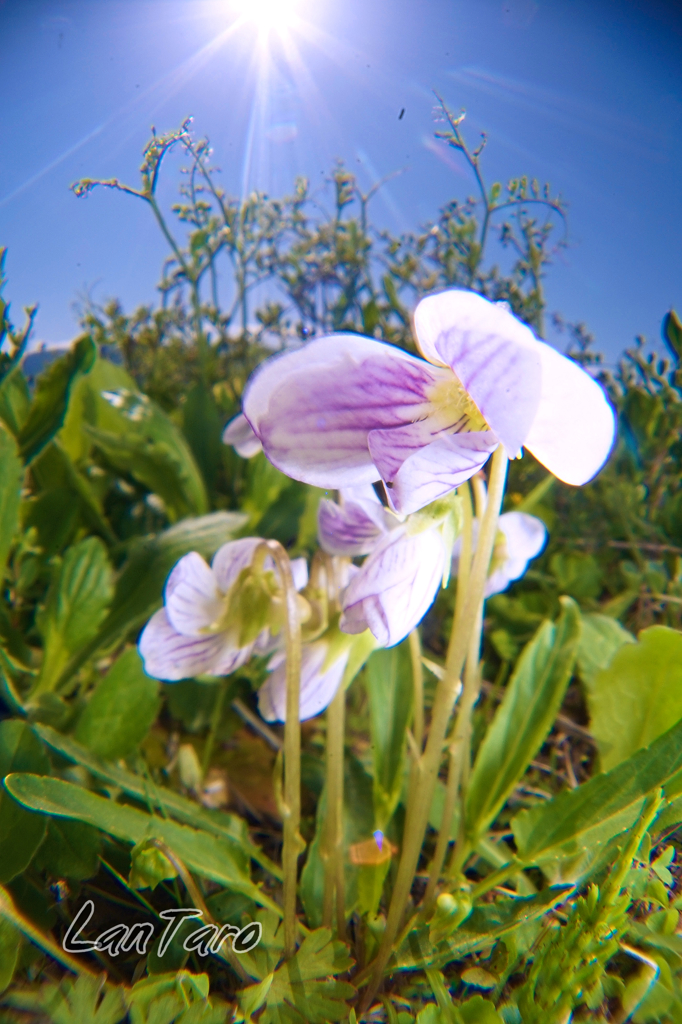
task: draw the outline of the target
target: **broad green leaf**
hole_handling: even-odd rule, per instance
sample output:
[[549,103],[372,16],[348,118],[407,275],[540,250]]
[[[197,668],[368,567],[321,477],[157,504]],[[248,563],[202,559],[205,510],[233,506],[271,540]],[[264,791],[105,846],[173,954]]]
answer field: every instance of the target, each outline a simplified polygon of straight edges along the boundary
[[218,472],[221,464],[224,447],[221,440],[223,425],[212,391],[200,382],[190,390],[182,407],[182,424],[184,437],[187,441],[207,487],[211,492],[215,489]]
[[50,491],[65,490],[70,493],[70,499],[75,512],[79,513],[88,531],[101,536],[110,543],[117,543],[117,539],[112,530],[104,514],[101,502],[90,482],[82,472],[78,471],[67,453],[55,437],[39,454],[31,465],[31,473],[42,494]]
[[582,628],[577,653],[577,664],[578,672],[590,693],[593,689],[595,677],[599,671],[608,667],[617,651],[625,644],[635,642],[634,636],[622,627],[617,620],[609,616],[597,613],[583,613],[582,618]]
[[511,820],[519,858],[527,864],[541,864],[558,858],[574,856],[589,848],[593,848],[630,827],[638,817],[648,793],[667,782],[682,768],[682,722],[679,722],[647,748],[640,751],[607,773],[599,773],[573,790],[563,791],[551,801],[520,812]]
[[221,811],[211,811],[171,789],[155,785],[149,778],[138,776],[110,762],[104,764],[88,750],[69,737],[63,735],[49,726],[34,724],[33,729],[48,745],[70,760],[88,769],[91,773],[105,782],[142,801],[150,807],[156,809],[165,817],[171,817],[196,829],[202,829],[236,846],[244,855],[257,861],[277,878],[281,878],[281,870],[269,860],[249,838],[246,822],[236,815]]
[[638,642],[624,644],[616,651],[608,667],[595,674],[588,692],[591,730],[598,743],[602,768],[607,771],[619,764],[637,750],[649,744],[682,718],[682,633],[664,626],[653,626],[640,632]]
[[500,900],[494,903],[477,906],[449,938],[433,946],[429,940],[429,925],[425,924],[412,931],[401,945],[390,964],[388,970],[421,970],[429,967],[442,968],[452,961],[459,959],[473,952],[492,946],[496,940],[524,924],[546,915],[550,909],[564,901],[569,893],[573,890],[573,886],[546,887],[541,893],[531,897]]
[[120,656],[96,688],[78,721],[75,732],[75,739],[101,758],[115,760],[126,756],[132,752],[144,738],[157,716],[160,704],[158,681],[151,678],[145,673],[141,659],[136,648],[130,648]]
[[79,377],[72,387],[68,408],[59,437],[60,444],[75,464],[79,464],[88,457],[93,442],[84,429],[85,424],[101,429],[118,432],[120,428],[120,414],[104,396],[102,392],[111,393],[119,389],[128,389],[132,392],[138,390],[134,380],[124,368],[98,356],[87,373]]
[[10,433],[0,423],[0,581],[3,574],[12,542],[19,524],[19,511],[24,468],[19,458],[16,442]]
[[[170,418],[147,396],[130,387],[119,387],[110,389],[92,388],[93,422],[83,421],[83,429],[92,442],[104,455],[108,463],[121,472],[127,473],[163,499],[169,519],[174,522],[189,515],[207,514],[209,505],[205,485],[187,442]],[[109,411],[100,410],[102,401],[109,405]]]
[[58,680],[70,657],[86,646],[97,633],[113,596],[113,574],[104,544],[98,537],[89,537],[67,550],[61,568],[48,593],[46,608],[39,622],[44,641],[43,660],[35,693],[50,691]]
[[156,536],[139,542],[134,545],[117,578],[113,599],[107,616],[93,640],[77,655],[73,658],[63,673],[62,682],[75,672],[95,651],[112,644],[132,631],[140,628],[162,604],[164,584],[172,568],[181,557],[191,551],[196,551],[207,559],[224,543],[231,539],[246,523],[247,517],[237,512],[218,512],[194,519],[186,519]]
[[261,983],[247,988],[241,993],[242,1009],[250,1016],[265,1003],[265,1008],[259,1019],[264,1024],[324,1024],[346,1019],[349,1011],[346,1001],[354,996],[356,991],[351,984],[333,979],[335,975],[345,973],[353,963],[344,944],[332,940],[330,929],[322,928],[308,934],[292,959],[284,963]]
[[474,842],[495,817],[551,730],[572,673],[580,631],[580,615],[577,605],[569,598],[562,598],[563,612],[556,625],[549,622],[544,623],[522,653],[504,697],[486,734],[475,762],[467,794],[466,809],[466,832]]
[[46,871],[54,878],[65,878],[79,881],[93,877],[98,872],[101,841],[99,832],[90,825],[66,818],[49,818],[46,836],[38,851],[35,862],[38,869]]
[[31,398],[27,380],[20,367],[18,365],[5,376],[0,384],[0,418],[15,437],[19,434],[26,421],[31,403]]
[[21,935],[17,928],[9,921],[4,918],[0,917],[0,995],[6,990],[11,982],[14,974],[21,945]]
[[[44,817],[26,810],[15,801],[4,788],[0,788],[0,882],[7,882],[26,868],[44,837],[46,824]],[[50,768],[49,761],[41,743],[27,723],[17,719],[7,719],[0,723],[0,780],[12,772],[25,772],[48,773]]]
[[55,361],[39,376],[34,396],[25,422],[18,436],[21,454],[26,462],[31,462],[42,449],[61,428],[66,412],[71,388],[78,377],[89,370],[96,358],[96,347],[90,338],[81,338],[66,354]]
[[122,805],[66,781],[29,774],[13,774],[5,780],[5,787],[23,806],[35,811],[74,819],[88,823],[126,842],[136,844],[147,838],[158,838],[164,841],[189,869],[234,891],[242,893],[261,905],[279,912],[277,905],[249,880],[246,860],[235,847],[204,831],[192,829],[167,819],[152,815],[127,805]]
[[373,764],[375,818],[375,827],[384,829],[394,812],[402,790],[406,744],[406,735],[412,713],[413,695],[412,668],[408,640],[388,650],[376,650],[369,659],[365,676],[370,708],[370,730]]
[[108,462],[121,472],[128,473],[163,499],[169,518],[173,522],[188,515],[201,515],[208,512],[208,501],[203,479],[186,440],[170,418],[147,396],[140,393],[135,382],[125,370],[105,359],[97,358],[87,373],[76,383],[60,437],[61,443],[75,463],[84,460],[94,444],[104,453]]

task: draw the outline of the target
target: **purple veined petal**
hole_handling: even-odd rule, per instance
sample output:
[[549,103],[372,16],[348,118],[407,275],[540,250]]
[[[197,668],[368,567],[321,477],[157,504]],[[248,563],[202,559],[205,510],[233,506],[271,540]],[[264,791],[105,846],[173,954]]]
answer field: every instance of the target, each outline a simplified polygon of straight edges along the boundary
[[393,531],[381,540],[375,550],[366,560],[345,591],[340,626],[344,632],[358,633],[368,627],[382,646],[390,647],[400,642],[422,619],[433,602],[444,574],[445,550],[441,529],[434,527],[413,535],[408,534],[407,527],[403,526]]
[[223,601],[214,574],[201,556],[196,552],[191,552],[181,558],[172,571],[167,581],[164,594],[165,607],[169,622],[176,632],[187,637],[200,637],[214,623],[219,619],[224,607]]
[[485,597],[502,592],[513,581],[523,576],[530,560],[534,558],[542,551],[547,539],[547,531],[543,522],[536,517],[522,512],[513,511],[500,516],[498,528],[505,535],[507,556],[503,564],[494,570],[486,581]]
[[396,426],[429,416],[432,409],[428,393],[443,374],[426,363],[393,346],[357,335],[339,334],[315,340],[301,349],[271,358],[254,375],[247,386],[243,402],[244,413],[261,441],[266,455],[274,465],[291,477],[324,488],[339,488],[375,481],[379,476],[368,449],[367,436],[370,430]]
[[347,502],[342,506],[323,498],[318,507],[318,540],[323,550],[333,555],[352,557],[369,553],[374,547],[378,539],[384,532],[374,519],[370,517],[363,507],[353,502]]
[[499,443],[492,431],[449,434],[443,434],[426,447],[416,451],[408,457],[399,469],[387,490],[389,498],[397,512],[404,514],[415,512],[458,487],[480,470]]
[[420,350],[426,359],[436,364],[449,366],[477,406],[490,428],[497,436],[511,458],[516,457],[524,444],[539,407],[542,375],[541,355],[538,349],[539,343],[530,329],[512,314],[505,304],[492,302],[471,291],[452,289],[421,299],[415,311],[415,329]]
[[547,344],[537,342],[542,359],[542,380],[540,404],[524,445],[548,470],[565,483],[579,485],[586,483],[601,469],[611,450],[615,435],[615,420],[613,411],[602,387],[574,362],[557,352]]
[[244,414],[240,413],[227,424],[222,435],[222,440],[224,444],[232,446],[242,458],[252,458],[262,450],[261,444]]
[[223,634],[214,634],[201,637],[189,637],[179,634],[170,623],[164,607],[154,614],[145,627],[139,639],[138,648],[144,663],[145,671],[149,676],[169,682],[174,682],[204,674],[223,675],[235,669],[223,669],[229,660],[230,651]]
[[[212,568],[218,587],[223,594],[227,593],[236,581],[241,571],[251,565],[256,549],[262,542],[262,538],[243,538],[238,540],[228,542],[220,547],[214,556],[212,563]],[[271,559],[268,567],[272,567]]]
[[[324,667],[330,645],[325,641],[320,640],[304,646],[302,654],[300,702],[300,717],[302,721],[321,713],[331,702],[342,680],[350,650],[350,644],[343,650],[330,666]],[[258,696],[260,714],[267,721],[286,721],[286,667],[284,657],[275,656],[270,662],[269,668],[273,669],[270,676],[260,689]]]

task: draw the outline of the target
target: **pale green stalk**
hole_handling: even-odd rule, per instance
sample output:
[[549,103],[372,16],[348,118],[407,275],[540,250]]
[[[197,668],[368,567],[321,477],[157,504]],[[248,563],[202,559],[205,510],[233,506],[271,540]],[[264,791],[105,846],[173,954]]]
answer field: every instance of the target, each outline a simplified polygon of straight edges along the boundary
[[293,580],[289,559],[282,545],[278,541],[270,540],[263,544],[276,563],[285,598],[285,618],[284,625],[286,660],[286,717],[284,735],[283,851],[282,856],[283,876],[284,955],[288,959],[294,955],[296,948],[297,923],[296,916],[297,874],[298,857],[304,845],[299,832],[300,820],[300,683],[301,661],[301,626],[297,592]]
[[[430,870],[422,913],[426,914],[430,908],[446,855],[459,785],[455,747],[451,739],[449,746],[449,758],[448,779],[441,823],[437,844]],[[470,487],[468,482],[457,491],[462,500],[463,519],[454,618],[456,624],[463,614],[468,594],[468,585],[471,568],[473,539],[473,516]]]
[[[423,915],[428,915],[434,900],[435,892],[443,867],[449,843],[457,796],[461,793],[459,831],[461,837],[464,821],[464,801],[469,774],[471,738],[471,722],[472,712],[480,692],[479,658],[482,626],[482,602],[472,634],[465,667],[462,693],[459,702],[457,714],[449,743],[450,760],[446,793],[440,830],[424,898]],[[460,843],[459,835],[456,850]]]
[[447,874],[452,876],[460,870],[468,851],[465,835],[465,807],[471,764],[472,713],[480,693],[480,674],[479,665],[483,612],[483,603],[481,603],[475,628],[473,632],[465,670],[463,691],[453,734],[453,746],[455,753],[456,766],[455,771],[459,785],[460,799],[460,813],[457,839]]
[[409,635],[409,647],[410,651],[413,683],[413,708],[412,731],[416,749],[421,753],[423,744],[424,728],[424,702],[423,669],[420,639],[418,629],[414,628]]
[[461,616],[454,620],[444,675],[437,685],[428,740],[425,749],[412,774],[414,781],[409,797],[403,834],[403,847],[383,938],[360,1010],[364,1013],[378,989],[407,905],[424,838],[443,752],[445,738],[471,636],[479,612],[496,534],[507,469],[507,456],[500,444],[492,457],[488,502],[482,523],[470,576],[467,597]]

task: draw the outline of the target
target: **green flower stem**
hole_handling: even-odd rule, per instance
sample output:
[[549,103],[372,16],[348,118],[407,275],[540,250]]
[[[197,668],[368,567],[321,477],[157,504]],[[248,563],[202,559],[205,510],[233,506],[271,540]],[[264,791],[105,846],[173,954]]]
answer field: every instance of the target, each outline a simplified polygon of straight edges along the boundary
[[464,799],[468,782],[470,764],[471,724],[472,711],[480,692],[479,656],[481,639],[483,606],[481,601],[475,626],[472,633],[465,667],[463,688],[454,725],[448,746],[450,757],[446,793],[440,830],[424,898],[423,916],[427,916],[432,906],[448,848],[458,792],[461,796],[458,835],[455,851],[460,850],[464,824]]
[[472,636],[465,669],[463,690],[453,733],[452,748],[454,752],[455,768],[460,794],[460,811],[457,839],[447,874],[451,877],[459,872],[468,854],[468,848],[465,832],[465,805],[471,767],[472,712],[480,694],[480,668],[479,663],[483,613],[483,602],[481,602],[475,627]]
[[345,892],[343,862],[343,792],[345,705],[345,689],[340,686],[327,711],[326,780],[326,813],[324,827],[322,855],[324,870],[323,926],[331,928],[336,904],[337,934],[341,940],[345,935]]
[[285,605],[285,620],[284,624],[286,659],[286,717],[284,735],[284,774],[283,843],[282,864],[283,868],[284,954],[287,960],[294,955],[296,948],[297,922],[296,915],[297,878],[298,857],[304,846],[299,830],[300,822],[300,683],[301,661],[301,628],[298,596],[293,580],[289,559],[285,550],[279,542],[269,539],[263,546],[275,561],[284,593]]
[[421,753],[423,745],[424,727],[424,696],[422,656],[420,639],[418,629],[414,628],[410,633],[408,639],[411,658],[413,685],[413,719],[412,723],[413,733],[416,748]]
[[492,460],[487,508],[482,522],[469,580],[467,598],[459,618],[455,615],[444,675],[437,685],[428,740],[424,752],[417,763],[408,803],[403,834],[403,847],[382,942],[373,966],[373,971],[360,1008],[364,1013],[378,989],[407,905],[424,838],[443,752],[443,748],[462,670],[483,597],[484,588],[494,544],[507,471],[507,457],[501,444],[495,451]]
[[[447,851],[459,784],[455,746],[452,740],[449,744],[449,762],[447,786],[440,829],[436,848],[430,869],[429,878],[423,904],[422,913],[425,917],[430,910]],[[461,546],[454,617],[454,629],[461,619],[467,600],[469,579],[471,570],[473,537],[473,516],[470,487],[468,481],[458,492],[462,500],[463,521],[462,525]]]
[[209,768],[218,730],[221,722],[225,698],[227,690],[227,679],[223,677],[218,685],[218,689],[211,717],[210,728],[203,751],[201,768],[202,774],[202,780],[205,779],[207,772]]

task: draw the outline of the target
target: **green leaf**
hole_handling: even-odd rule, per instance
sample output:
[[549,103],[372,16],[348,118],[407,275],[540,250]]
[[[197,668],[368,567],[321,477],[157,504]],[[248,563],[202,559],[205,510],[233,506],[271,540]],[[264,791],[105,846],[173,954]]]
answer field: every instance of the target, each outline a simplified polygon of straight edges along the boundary
[[401,945],[389,965],[389,970],[421,970],[430,967],[440,968],[473,952],[492,946],[497,939],[513,931],[522,925],[546,915],[551,908],[563,902],[573,886],[548,887],[538,894],[527,898],[502,899],[494,903],[477,906],[451,937],[433,946],[429,940],[429,925],[425,924],[412,931]]
[[46,984],[37,992],[29,990],[12,993],[10,1004],[16,1008],[40,1013],[42,1020],[46,1018],[53,1024],[119,1024],[126,1016],[126,1008],[123,988],[109,986],[104,990],[105,975],[95,979],[91,975],[81,974],[74,980],[68,977],[64,978],[59,984]]
[[557,581],[560,591],[580,600],[597,598],[602,588],[603,574],[598,562],[591,554],[573,551],[564,551],[554,554],[550,560],[550,568]]
[[78,743],[48,726],[34,724],[33,729],[48,745],[69,759],[81,765],[109,785],[116,787],[159,810],[164,817],[172,817],[197,829],[202,829],[234,845],[243,855],[257,861],[277,878],[281,878],[281,870],[269,860],[249,838],[246,822],[236,815],[220,811],[212,811],[168,788],[151,784],[148,778],[140,777],[110,762],[105,764]]
[[101,536],[110,543],[116,543],[117,539],[104,515],[102,504],[93,487],[84,474],[78,471],[67,453],[56,438],[47,445],[35,459],[31,465],[31,474],[42,492],[53,490],[65,490],[69,492],[74,511],[80,514],[84,525],[92,532]]
[[86,646],[97,633],[113,595],[113,574],[104,544],[98,537],[89,537],[68,549],[59,572],[48,593],[46,608],[39,622],[44,641],[42,666],[35,693],[45,692],[53,689],[70,657]]
[[582,629],[577,652],[577,664],[579,675],[587,687],[588,692],[592,690],[596,674],[609,665],[617,651],[626,643],[634,643],[635,639],[617,620],[609,616],[596,613],[587,613],[582,615]]
[[4,918],[0,917],[0,995],[6,990],[12,981],[21,946],[21,935],[17,928],[9,921]]
[[406,735],[412,712],[413,694],[412,667],[408,640],[388,650],[376,650],[368,660],[365,677],[370,709],[370,733],[372,746],[375,814],[375,827],[384,829],[392,817],[400,797],[403,783]]
[[64,671],[60,683],[64,682],[96,651],[113,643],[144,624],[161,605],[164,584],[170,572],[179,559],[190,551],[195,551],[208,558],[246,524],[247,516],[236,512],[217,512],[194,519],[186,519],[156,536],[137,543],[118,575],[109,613],[92,641],[72,660]]
[[511,820],[519,858],[527,864],[541,864],[563,857],[574,856],[587,849],[593,849],[631,826],[638,817],[648,793],[663,785],[682,768],[682,722],[678,722],[648,748],[638,752],[609,772],[596,775],[573,790],[564,791],[552,800],[519,813]]
[[[0,788],[0,882],[7,882],[26,868],[44,837],[46,824],[44,817],[27,811],[16,802],[4,788]],[[41,743],[27,723],[17,719],[6,719],[0,723],[0,779],[12,772],[26,772],[47,773],[50,769],[49,761]]]
[[47,871],[54,878],[64,878],[80,881],[93,877],[98,872],[101,843],[99,832],[92,826],[65,818],[53,818],[48,821],[47,834],[37,853],[35,862],[38,870]]
[[497,1011],[493,1003],[479,995],[477,995],[461,1004],[458,1008],[458,1012],[463,1024],[504,1024],[503,1019]]
[[19,524],[19,514],[24,468],[19,458],[16,442],[10,433],[0,423],[0,581],[3,575],[12,542]]
[[[87,422],[82,423],[84,431],[113,467],[131,476],[163,499],[169,519],[174,522],[189,515],[201,515],[208,512],[209,504],[203,479],[189,447],[180,431],[170,419],[148,396],[128,387],[119,387],[114,389],[95,392],[95,416],[97,423],[107,423],[106,427]],[[111,406],[105,415],[96,416],[96,411],[103,400]]]
[[221,440],[223,425],[212,391],[203,384],[199,383],[190,390],[182,406],[183,432],[208,489],[212,492],[215,488],[224,448]]
[[28,383],[20,367],[16,365],[4,378],[0,384],[0,418],[6,425],[15,437],[19,434],[26,421],[31,403],[31,398]]
[[102,758],[115,760],[127,756],[138,746],[155,720],[160,706],[159,683],[145,673],[141,659],[136,648],[130,648],[121,655],[95,690],[77,723],[75,737],[77,741]]
[[647,746],[682,718],[682,633],[664,626],[653,626],[640,632],[638,642],[624,644],[616,652],[607,668],[595,674],[588,695],[591,730],[598,744],[602,768],[607,771],[619,764],[640,748]]
[[343,943],[332,941],[330,929],[321,928],[309,934],[291,960],[284,963],[261,983],[246,988],[241,994],[242,1011],[247,1010],[249,1016],[265,1003],[265,1009],[259,1019],[264,1024],[321,1024],[340,1021],[347,1018],[349,1009],[346,1001],[354,996],[356,991],[352,985],[332,979],[336,975],[346,972],[353,964]]
[[44,813],[73,818],[88,823],[126,842],[136,844],[147,838],[161,838],[189,869],[234,891],[242,893],[261,905],[280,912],[276,904],[250,881],[245,859],[234,846],[202,830],[195,830],[163,818],[151,815],[127,805],[122,805],[66,781],[29,774],[12,774],[5,781],[6,788],[23,806]]
[[29,464],[61,428],[66,412],[71,388],[78,377],[89,370],[93,364],[96,356],[96,347],[90,338],[81,338],[69,352],[54,362],[39,376],[34,396],[25,422],[18,437],[22,458]]
[[551,730],[572,673],[580,631],[580,615],[577,605],[569,598],[562,598],[563,612],[556,625],[546,621],[521,654],[512,678],[477,755],[468,789],[466,805],[466,833],[474,842],[495,817]]

